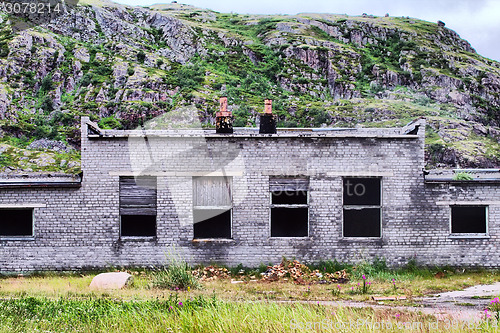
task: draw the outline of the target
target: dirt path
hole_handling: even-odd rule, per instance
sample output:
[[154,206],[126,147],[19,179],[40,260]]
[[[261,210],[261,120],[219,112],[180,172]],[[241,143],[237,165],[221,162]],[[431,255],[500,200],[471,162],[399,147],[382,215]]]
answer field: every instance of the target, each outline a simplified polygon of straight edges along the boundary
[[445,292],[429,297],[422,298],[420,301],[425,307],[442,310],[450,313],[459,314],[459,319],[463,318],[465,320],[478,319],[484,313],[484,309],[488,306],[491,299],[500,295],[500,282],[489,285],[479,285],[471,287],[458,291]]
[[[410,311],[433,315],[439,320],[451,319],[451,320],[475,322],[480,321],[488,304],[491,299],[500,295],[500,282],[490,285],[480,285],[468,288],[464,290],[441,293],[433,296],[416,299],[414,301],[422,306],[412,306],[390,305],[390,301],[380,302],[329,301],[299,301],[303,303],[317,304],[329,306],[350,307],[373,307],[389,309],[397,309],[403,311]],[[281,303],[296,303],[297,301],[278,301]]]

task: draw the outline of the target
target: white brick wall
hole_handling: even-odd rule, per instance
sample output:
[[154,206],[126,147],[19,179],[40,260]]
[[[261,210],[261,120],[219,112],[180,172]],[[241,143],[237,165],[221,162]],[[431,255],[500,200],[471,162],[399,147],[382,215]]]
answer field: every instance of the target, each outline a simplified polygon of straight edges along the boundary
[[[142,150],[131,152],[126,138],[89,139],[84,131],[82,137],[82,168],[84,175],[81,189],[0,189],[0,205],[25,202],[46,204],[46,208],[35,208],[35,236],[33,240],[19,241],[0,239],[0,271],[92,268],[105,266],[158,265],[165,262],[165,254],[174,248],[192,263],[206,263],[216,261],[230,265],[256,266],[260,263],[279,262],[283,256],[309,261],[336,259],[340,261],[356,261],[362,258],[385,257],[390,265],[404,264],[411,257],[424,264],[499,267],[500,207],[492,205],[489,210],[489,239],[449,239],[449,207],[435,204],[443,200],[500,200],[498,185],[473,184],[458,186],[425,184],[422,172],[424,165],[424,135],[422,130],[418,138],[347,138],[321,137],[211,136],[202,140],[198,137],[149,137],[149,144],[154,148],[154,166],[148,166],[149,152]],[[190,173],[218,171],[221,163],[233,178],[233,241],[193,242],[192,211],[192,179]],[[157,239],[144,241],[119,240],[119,174],[130,173],[139,167],[149,167],[148,173],[158,174],[158,196]],[[382,174],[383,202],[382,239],[342,239],[342,175],[368,175]],[[310,237],[303,239],[270,238],[269,175],[310,175]],[[130,156],[138,158],[134,163],[130,163]]]

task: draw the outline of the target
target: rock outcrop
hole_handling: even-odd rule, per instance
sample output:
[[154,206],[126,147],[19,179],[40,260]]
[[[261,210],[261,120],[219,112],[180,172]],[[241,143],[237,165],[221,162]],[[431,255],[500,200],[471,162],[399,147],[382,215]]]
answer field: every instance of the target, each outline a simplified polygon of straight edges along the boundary
[[[459,158],[447,165],[498,165],[500,149],[495,134],[500,131],[500,63],[479,56],[470,44],[444,25],[407,18],[318,14],[302,14],[294,16],[270,16],[223,14],[179,4],[159,5],[148,7],[129,7],[105,1],[93,1],[92,4],[80,4],[69,13],[41,26],[12,34],[8,20],[0,18],[0,117],[3,135],[41,139],[65,139],[78,149],[79,115],[89,114],[106,123],[128,128],[134,127],[142,120],[189,105],[196,106],[203,125],[212,125],[218,97],[222,94],[229,96],[238,124],[252,124],[264,98],[273,98],[279,115],[278,126],[398,126],[417,116],[436,117],[449,126],[448,118],[462,120],[474,127],[484,126],[489,131],[470,134],[461,146],[452,143],[441,130],[435,133],[441,140],[428,140],[441,145],[442,151],[453,150]],[[476,148],[477,157],[471,156],[469,144]]]

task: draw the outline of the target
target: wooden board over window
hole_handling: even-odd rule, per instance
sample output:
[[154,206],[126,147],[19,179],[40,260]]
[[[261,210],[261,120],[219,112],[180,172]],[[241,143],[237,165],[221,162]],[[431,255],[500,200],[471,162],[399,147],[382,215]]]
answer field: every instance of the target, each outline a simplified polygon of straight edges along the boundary
[[207,176],[205,177],[193,177],[193,212],[194,234],[194,239],[222,238],[231,239],[232,197],[231,189],[232,177]]
[[142,177],[120,177],[120,215],[156,215],[157,205],[156,203],[157,199],[157,184],[156,177],[140,176]]
[[270,192],[278,192],[291,191],[289,192],[306,191],[306,193],[309,189],[309,178],[287,177],[270,177],[269,184],[270,188]]
[[232,207],[231,194],[231,177],[193,177],[193,207]]

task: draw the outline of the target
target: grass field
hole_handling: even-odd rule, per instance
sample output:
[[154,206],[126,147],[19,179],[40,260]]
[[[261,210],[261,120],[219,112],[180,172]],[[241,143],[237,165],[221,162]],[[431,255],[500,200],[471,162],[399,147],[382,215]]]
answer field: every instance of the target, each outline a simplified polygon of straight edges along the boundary
[[[0,280],[0,332],[217,332],[287,332],[302,331],[325,332],[333,331],[352,332],[398,332],[402,331],[433,332],[448,331],[452,332],[477,331],[499,332],[494,315],[487,321],[483,320],[473,323],[447,321],[419,311],[418,307],[411,311],[402,309],[395,306],[418,306],[414,299],[426,294],[459,289],[473,285],[493,283],[500,280],[500,271],[473,271],[436,268],[432,269],[413,268],[396,270],[376,269],[369,265],[349,268],[350,281],[344,284],[309,284],[297,285],[287,278],[272,282],[259,281],[258,270],[233,270],[232,278],[202,282],[200,289],[174,290],[154,288],[155,272],[140,270],[129,271],[134,275],[134,285],[126,289],[98,291],[89,288],[90,281],[98,273],[47,273],[28,276],[4,276]],[[394,308],[357,308],[349,306],[351,301],[372,302],[371,296],[405,296],[405,300],[384,303]],[[341,301],[348,305],[324,304],[323,301]],[[363,291],[363,282],[370,282],[369,287]]]

